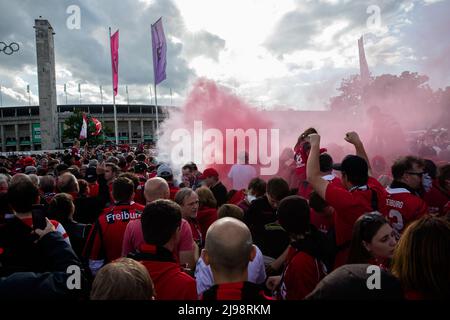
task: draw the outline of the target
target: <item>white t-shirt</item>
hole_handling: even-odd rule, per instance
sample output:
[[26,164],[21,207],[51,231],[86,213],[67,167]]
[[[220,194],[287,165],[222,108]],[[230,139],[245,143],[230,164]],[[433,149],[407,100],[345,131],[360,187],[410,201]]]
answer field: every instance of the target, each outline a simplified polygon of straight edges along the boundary
[[[196,280],[197,290],[199,296],[205,291],[212,287],[214,283],[213,275],[210,266],[206,265],[201,256],[197,262],[195,270],[195,276]],[[248,281],[257,284],[263,283],[266,279],[266,275],[264,261],[262,253],[256,245],[256,255],[253,261],[250,261],[248,265]]]
[[255,168],[253,166],[244,164],[234,164],[231,168],[229,173],[228,176],[232,181],[232,188],[235,190],[247,189],[249,183],[253,178],[257,177],[257,173]]

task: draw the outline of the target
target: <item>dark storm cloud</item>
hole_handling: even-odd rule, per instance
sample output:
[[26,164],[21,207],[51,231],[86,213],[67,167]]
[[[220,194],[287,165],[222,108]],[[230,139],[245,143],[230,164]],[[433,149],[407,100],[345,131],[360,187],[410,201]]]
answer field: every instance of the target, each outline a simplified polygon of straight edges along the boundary
[[[73,77],[69,80],[107,85],[111,83],[111,71],[108,35],[108,26],[112,26],[112,32],[120,29],[119,52],[119,85],[146,85],[153,82],[153,72],[150,25],[162,16],[167,40],[167,78],[160,86],[173,89],[175,91],[183,91],[191,78],[195,76],[195,72],[189,67],[186,59],[201,55],[209,57],[217,61],[219,51],[224,48],[224,41],[211,33],[203,31],[196,35],[189,34],[184,26],[183,19],[177,7],[170,1],[165,0],[153,1],[148,5],[140,1],[133,0],[123,1],[89,1],[30,0],[26,1],[0,1],[0,41],[15,41],[21,44],[20,52],[11,56],[0,55],[1,84],[13,86],[13,75],[21,76],[25,67],[36,71],[35,35],[33,27],[35,18],[41,16],[49,21],[55,32],[55,51],[56,63],[71,72]],[[66,11],[69,5],[76,5],[80,7],[81,19],[81,29],[68,30],[66,22],[70,15]],[[189,42],[194,40],[199,40],[199,47]],[[179,39],[182,43],[172,41],[171,36]]]

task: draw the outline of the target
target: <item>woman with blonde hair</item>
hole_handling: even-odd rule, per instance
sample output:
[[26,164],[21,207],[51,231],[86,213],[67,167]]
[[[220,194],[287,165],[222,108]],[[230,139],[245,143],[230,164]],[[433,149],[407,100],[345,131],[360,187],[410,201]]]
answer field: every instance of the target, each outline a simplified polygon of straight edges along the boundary
[[431,216],[426,216],[410,224],[401,237],[393,257],[392,273],[399,278],[405,294],[405,298],[411,300],[434,299],[450,299],[450,224],[443,219]]
[[92,286],[91,295],[91,300],[153,300],[155,297],[154,286],[151,278],[146,268],[141,263],[129,258],[121,258],[106,265],[97,273]]

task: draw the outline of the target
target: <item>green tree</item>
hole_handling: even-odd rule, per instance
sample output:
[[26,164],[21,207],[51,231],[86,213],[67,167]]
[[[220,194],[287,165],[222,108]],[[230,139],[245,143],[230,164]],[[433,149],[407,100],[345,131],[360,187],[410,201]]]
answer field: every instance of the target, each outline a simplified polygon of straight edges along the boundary
[[[77,110],[64,122],[63,140],[67,139],[72,141],[75,139],[79,139],[82,123],[82,112]],[[90,122],[91,116],[90,114],[86,114],[88,121],[88,127],[87,131],[88,135],[87,140],[89,145],[93,146],[103,144],[105,140],[105,135],[112,135],[112,131],[110,128],[106,127],[104,123],[102,123],[102,130],[100,134],[96,136],[91,135],[91,133],[95,132],[95,125],[91,120]],[[82,145],[86,140],[81,140]]]

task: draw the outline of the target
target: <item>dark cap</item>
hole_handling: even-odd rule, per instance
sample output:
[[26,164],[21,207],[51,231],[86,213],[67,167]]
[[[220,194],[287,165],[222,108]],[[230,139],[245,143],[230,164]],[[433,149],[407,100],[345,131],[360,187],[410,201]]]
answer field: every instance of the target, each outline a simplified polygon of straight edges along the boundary
[[333,169],[341,171],[348,175],[363,177],[368,175],[368,166],[366,161],[362,158],[358,156],[354,155],[347,155],[343,160],[341,163],[338,163],[333,165]]
[[[348,264],[340,267],[332,272],[319,282],[315,289],[305,298],[308,300],[403,300],[403,292],[399,280],[391,274],[377,266],[366,264]],[[377,287],[376,278],[379,274],[379,287]]]
[[208,168],[204,170],[202,175],[198,178],[202,180],[203,180],[210,177],[219,177],[219,173],[213,168]]

